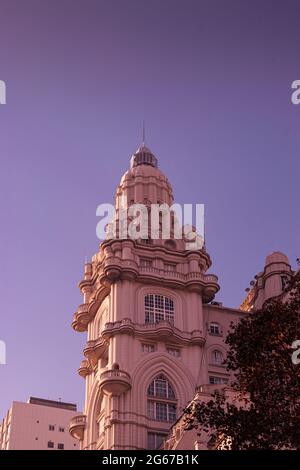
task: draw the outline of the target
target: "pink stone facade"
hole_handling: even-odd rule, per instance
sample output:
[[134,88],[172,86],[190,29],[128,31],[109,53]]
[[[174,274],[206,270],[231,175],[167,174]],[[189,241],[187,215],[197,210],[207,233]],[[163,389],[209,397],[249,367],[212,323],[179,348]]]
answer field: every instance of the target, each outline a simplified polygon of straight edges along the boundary
[[[195,397],[195,393],[209,394],[215,387],[225,387],[230,377],[222,363],[226,353],[224,341],[231,322],[236,322],[250,310],[262,304],[264,300],[280,293],[282,272],[290,271],[288,260],[283,254],[276,253],[268,257],[264,272],[259,274],[254,287],[240,309],[227,308],[213,299],[219,288],[217,276],[208,272],[211,266],[211,258],[204,248],[197,251],[186,251],[183,240],[176,239],[168,240],[149,240],[112,239],[103,241],[91,261],[85,265],[84,279],[78,284],[83,296],[83,302],[74,314],[72,326],[77,332],[87,332],[87,342],[83,352],[84,357],[79,368],[79,374],[85,379],[86,397],[84,415],[72,418],[70,429],[71,434],[79,440],[81,449],[147,449],[160,447],[163,438],[170,439],[174,430],[173,425],[180,418],[183,408]],[[143,146],[131,158],[131,167],[123,176],[116,192],[116,209],[122,200],[132,203],[153,204],[173,204],[173,195],[171,185],[157,166],[157,160],[150,150]],[[200,449],[204,444],[197,441],[196,437],[191,432],[188,436],[177,438],[169,448]]]

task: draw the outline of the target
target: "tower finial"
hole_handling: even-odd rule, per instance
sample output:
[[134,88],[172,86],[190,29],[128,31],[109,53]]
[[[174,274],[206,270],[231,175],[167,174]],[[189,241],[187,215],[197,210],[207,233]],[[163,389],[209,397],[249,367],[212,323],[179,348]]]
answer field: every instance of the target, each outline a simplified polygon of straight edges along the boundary
[[143,120],[143,128],[142,143],[143,148],[145,145],[145,120]]

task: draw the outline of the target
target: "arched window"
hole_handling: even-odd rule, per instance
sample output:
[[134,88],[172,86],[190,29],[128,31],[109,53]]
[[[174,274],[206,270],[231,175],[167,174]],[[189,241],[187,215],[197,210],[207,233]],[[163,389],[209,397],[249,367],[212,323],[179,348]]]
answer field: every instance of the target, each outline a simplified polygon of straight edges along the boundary
[[145,309],[145,323],[157,323],[164,320],[170,322],[173,326],[174,322],[174,304],[173,300],[169,298],[162,295],[154,294],[146,294],[144,303]]
[[175,394],[172,387],[164,375],[158,375],[148,387],[147,397],[148,413],[148,417],[154,420],[165,422],[174,422],[176,419],[176,401]]
[[211,354],[211,362],[216,365],[222,365],[223,361],[223,355],[221,351],[217,350],[213,350]]

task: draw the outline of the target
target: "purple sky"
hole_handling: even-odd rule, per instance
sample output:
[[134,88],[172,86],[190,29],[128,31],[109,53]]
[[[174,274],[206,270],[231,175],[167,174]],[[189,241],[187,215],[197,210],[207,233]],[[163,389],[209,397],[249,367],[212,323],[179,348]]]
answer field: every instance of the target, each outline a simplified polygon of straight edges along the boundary
[[1,322],[0,337],[7,345],[7,365],[0,367],[0,417],[6,412],[12,400],[25,400],[30,395],[73,401],[82,407],[85,383],[77,374],[86,334],[75,333],[70,326],[72,315],[82,299],[76,284],[81,278],[85,255],[92,256],[98,246],[95,230],[97,219],[95,213],[97,204],[112,201],[115,188],[122,173],[128,168],[130,155],[140,145],[142,120],[147,122],[147,144],[158,157],[160,167],[171,180],[177,202],[206,204],[206,246],[213,260],[212,271],[220,277],[221,290],[216,298],[230,306],[238,306],[253,275],[262,269],[265,257],[270,251],[281,250],[288,255],[294,268],[299,249],[300,106],[291,105],[291,82],[300,78],[300,3],[295,1],[130,0],[0,0],[0,78],[7,83],[7,105],[0,106],[1,216],[0,249]]

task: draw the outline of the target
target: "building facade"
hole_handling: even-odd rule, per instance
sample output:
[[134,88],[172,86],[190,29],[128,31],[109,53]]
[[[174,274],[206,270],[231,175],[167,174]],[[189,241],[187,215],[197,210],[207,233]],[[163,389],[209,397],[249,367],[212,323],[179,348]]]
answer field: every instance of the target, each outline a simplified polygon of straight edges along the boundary
[[[207,273],[211,266],[211,259],[205,248],[194,251],[186,250],[185,239],[175,239],[171,232],[170,239],[122,239],[117,237],[104,240],[90,262],[85,264],[84,279],[78,284],[83,296],[83,302],[74,314],[72,326],[77,332],[87,332],[87,343],[83,352],[84,357],[78,372],[85,379],[86,393],[84,415],[72,418],[70,429],[71,435],[79,439],[81,449],[157,449],[168,435],[172,426],[180,417],[185,406],[195,397],[195,393],[209,394],[217,387],[225,387],[230,378],[223,364],[226,353],[225,338],[231,322],[236,322],[259,303],[276,294],[280,288],[282,271],[291,270],[287,258],[278,252],[269,256],[265,270],[256,279],[257,293],[249,292],[247,299],[239,309],[228,308],[213,299],[219,288],[217,275]],[[149,207],[153,204],[173,204],[172,188],[166,176],[159,170],[157,160],[151,151],[143,145],[132,155],[130,168],[123,176],[117,189],[115,201],[117,220],[122,201],[129,205],[139,203]],[[189,439],[189,444],[184,443],[186,449],[200,448],[195,439]]]
[[77,408],[75,404],[30,397],[27,403],[19,402],[13,402],[0,426],[0,450],[79,450],[79,442],[69,435],[69,424],[74,415],[78,415]]

